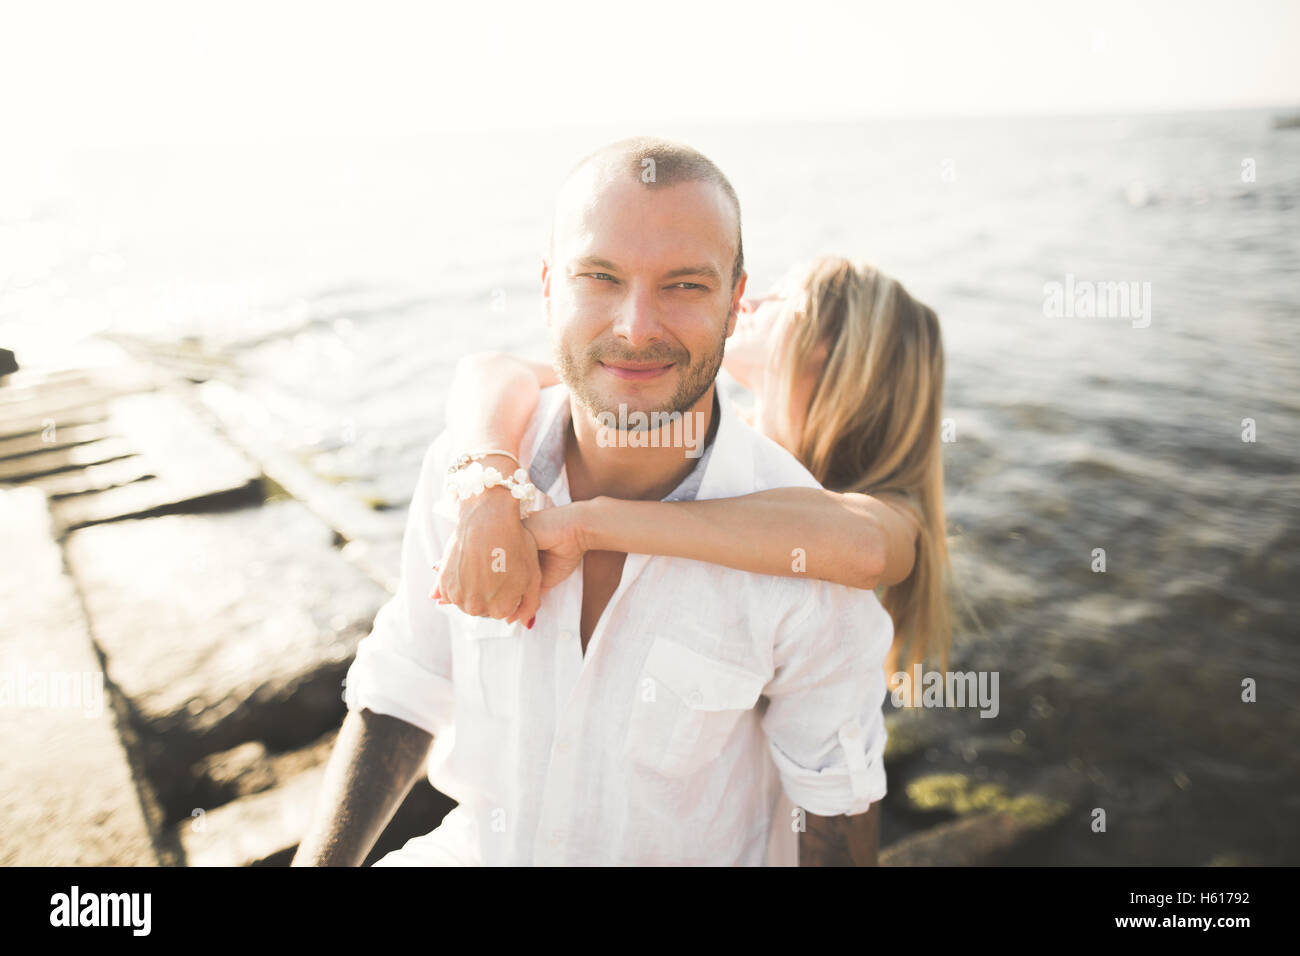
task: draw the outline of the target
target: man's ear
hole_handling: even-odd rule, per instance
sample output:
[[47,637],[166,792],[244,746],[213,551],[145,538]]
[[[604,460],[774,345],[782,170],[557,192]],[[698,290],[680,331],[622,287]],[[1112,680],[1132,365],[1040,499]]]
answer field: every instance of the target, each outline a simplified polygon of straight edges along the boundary
[[741,302],[743,298],[747,279],[747,273],[743,271],[742,272],[733,294],[727,327],[726,336],[728,339],[733,334],[737,320]]

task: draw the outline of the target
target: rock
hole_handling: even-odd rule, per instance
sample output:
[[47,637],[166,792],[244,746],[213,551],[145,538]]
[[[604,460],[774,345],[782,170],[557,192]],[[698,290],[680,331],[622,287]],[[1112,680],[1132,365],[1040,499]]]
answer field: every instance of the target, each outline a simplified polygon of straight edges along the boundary
[[177,832],[188,866],[248,866],[264,863],[276,855],[296,846],[310,823],[325,767],[319,766],[300,774],[281,786],[245,797],[211,810],[196,808],[190,818],[180,823]]
[[228,433],[255,458],[262,472],[274,483],[319,515],[347,542],[347,556],[390,592],[395,591],[399,580],[401,536],[406,513],[385,516],[364,504],[354,494],[323,479],[285,450],[269,427],[265,410],[253,399],[222,382],[210,381],[197,388],[199,399],[219,420]]
[[56,448],[67,448],[111,437],[106,427],[101,423],[88,423],[64,428],[51,428],[19,436],[0,439],[0,460],[6,460]]
[[883,850],[878,861],[883,866],[970,866],[987,865],[1035,832],[1035,828],[1014,814],[990,811],[940,825],[907,838]]
[[22,456],[0,460],[0,482],[22,482],[49,475],[53,475],[130,457],[136,453],[127,443],[117,438],[109,438],[89,443],[67,447],[54,446]]
[[90,363],[87,367],[42,371],[26,370],[0,390],[0,434],[8,434],[6,423],[13,414],[31,416],[57,416],[60,412],[82,406],[102,403],[116,396],[153,389],[161,382],[160,377],[154,369],[132,360],[119,350],[93,355],[96,349],[82,350],[75,347],[63,353],[74,364],[80,359]]
[[929,774],[906,785],[906,796],[913,809],[924,811],[944,811],[960,816],[983,811],[994,811],[1010,813],[1036,826],[1053,822],[1070,809],[1072,795],[1055,786],[1039,787],[1050,792],[1028,792],[1014,796],[1008,795],[999,783],[973,782],[967,775],[959,773]]
[[[151,839],[145,808],[149,796],[138,791],[126,749],[119,736],[112,704],[72,580],[63,572],[62,557],[52,535],[44,496],[37,489],[0,490],[0,527],[4,528],[4,548],[0,550],[0,604],[4,609],[4,625],[0,632],[0,753],[4,753],[5,785],[0,791],[0,866],[156,866],[160,862]],[[54,707],[56,687],[66,693]],[[37,696],[43,688],[51,693],[43,701]]]
[[960,818],[911,835],[884,849],[881,854],[881,865],[987,865],[998,862],[1011,851],[1056,824],[1081,805],[1088,788],[1081,774],[1064,767],[1052,767],[1037,776],[1028,791],[1010,796],[1000,784],[974,782],[963,773],[932,774],[907,784],[906,797],[914,810],[954,813]]
[[49,434],[51,428],[56,433],[61,430],[100,423],[108,417],[108,407],[106,404],[80,405],[59,418],[29,414],[27,405],[16,408],[0,406],[0,439],[8,440],[16,438]]
[[[197,809],[176,827],[176,838],[182,846],[187,866],[288,866],[315,812],[325,768],[324,762],[290,776],[275,787],[209,810]],[[456,803],[432,788],[426,778],[418,780],[362,865],[368,865],[405,844],[408,839],[430,832]],[[327,762],[328,750],[315,755]]]
[[7,437],[44,428],[52,423],[57,429],[102,418],[103,409],[117,396],[130,393],[131,389],[93,386],[71,388],[51,387],[47,389],[29,391],[26,397],[18,397],[23,393],[17,390],[8,394],[0,393],[5,398],[0,403],[0,436]]
[[201,760],[195,767],[196,784],[193,797],[196,805],[215,807],[237,798],[268,790],[275,786],[276,778],[267,759],[266,747],[259,741],[249,741],[232,749],[215,754]]
[[951,725],[935,717],[934,712],[920,707],[896,708],[887,697],[885,707],[885,720],[887,735],[884,757],[887,767],[892,767],[915,755],[944,742],[951,733]]
[[89,467],[73,472],[66,472],[34,480],[33,484],[44,490],[51,501],[78,495],[104,491],[137,481],[150,480],[156,477],[150,470],[148,464],[139,455],[128,458]]
[[341,683],[358,643],[387,595],[332,547],[334,533],[299,503],[285,500],[230,512],[128,520],[76,530],[67,539],[68,562],[78,580],[110,678],[126,698],[141,741],[145,763],[172,821],[188,815],[193,806],[190,767],[202,758],[252,740],[264,741],[271,751],[295,748],[338,726],[344,714]]
[[41,484],[51,496],[56,524],[61,532],[119,518],[233,506],[261,499],[261,471],[200,417],[180,395],[159,390],[120,395],[139,377],[108,384],[29,387],[24,400],[0,402],[0,481]]
[[[57,523],[68,530],[125,517],[183,510],[199,510],[202,504],[227,506],[261,499],[260,470],[204,421],[179,397],[162,392],[125,396],[112,402],[107,427],[141,458],[138,466],[155,476],[152,480],[131,482],[99,492],[58,500],[53,508]],[[6,464],[0,461],[0,474]]]
[[0,349],[0,377],[5,376],[17,371],[19,367],[15,355],[11,350],[5,349]]
[[284,784],[297,775],[328,760],[337,732],[333,729],[308,746],[280,753],[270,753],[261,741],[252,741],[203,759],[193,767],[196,779],[194,802],[199,806],[213,807]]

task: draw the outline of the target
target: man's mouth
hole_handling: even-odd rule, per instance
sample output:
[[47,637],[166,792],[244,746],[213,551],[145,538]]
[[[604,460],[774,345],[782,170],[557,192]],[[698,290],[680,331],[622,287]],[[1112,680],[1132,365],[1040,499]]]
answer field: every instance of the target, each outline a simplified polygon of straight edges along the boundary
[[598,363],[609,373],[624,380],[643,381],[657,378],[671,368],[676,363],[642,363],[615,361]]

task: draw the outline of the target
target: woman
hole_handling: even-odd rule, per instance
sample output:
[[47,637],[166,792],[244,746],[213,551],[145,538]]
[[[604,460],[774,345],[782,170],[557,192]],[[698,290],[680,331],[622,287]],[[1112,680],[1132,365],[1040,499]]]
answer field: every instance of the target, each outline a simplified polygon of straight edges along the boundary
[[[950,638],[940,425],[944,361],[938,317],[894,280],[872,267],[825,256],[793,272],[769,295],[745,300],[734,333],[726,345],[723,367],[754,396],[753,426],[791,452],[826,489],[780,488],[729,499],[665,502],[598,498],[533,513],[521,525],[536,539],[542,575],[528,575],[532,562],[507,562],[511,575],[488,570],[488,542],[499,543],[520,519],[514,502],[480,495],[462,505],[462,527],[467,509],[497,509],[476,521],[492,533],[458,536],[444,557],[433,597],[474,614],[530,621],[543,591],[571,574],[587,549],[686,557],[755,573],[811,577],[860,588],[884,588],[880,599],[895,623],[895,640],[886,664],[886,675],[937,659],[947,669]],[[498,353],[474,355],[459,364],[448,403],[454,448],[503,449],[516,454],[542,388],[559,382],[551,367]],[[791,560],[790,541],[819,541],[800,569]],[[496,465],[507,473],[515,467],[507,456],[496,456]]]

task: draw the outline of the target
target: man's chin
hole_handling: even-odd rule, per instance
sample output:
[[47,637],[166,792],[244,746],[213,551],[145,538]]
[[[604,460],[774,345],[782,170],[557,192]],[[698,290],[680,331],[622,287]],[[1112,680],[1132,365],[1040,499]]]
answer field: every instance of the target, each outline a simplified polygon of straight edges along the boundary
[[592,412],[607,411],[618,417],[622,408],[625,415],[638,411],[648,414],[655,412],[667,413],[673,410],[679,386],[674,376],[666,376],[667,381],[641,384],[629,382],[628,387],[603,387],[595,391]]
[[592,412],[593,420],[598,424],[623,430],[636,430],[642,427],[647,427],[653,416],[663,416],[672,413],[672,403],[647,403],[642,400],[630,401],[626,400],[599,404]]

